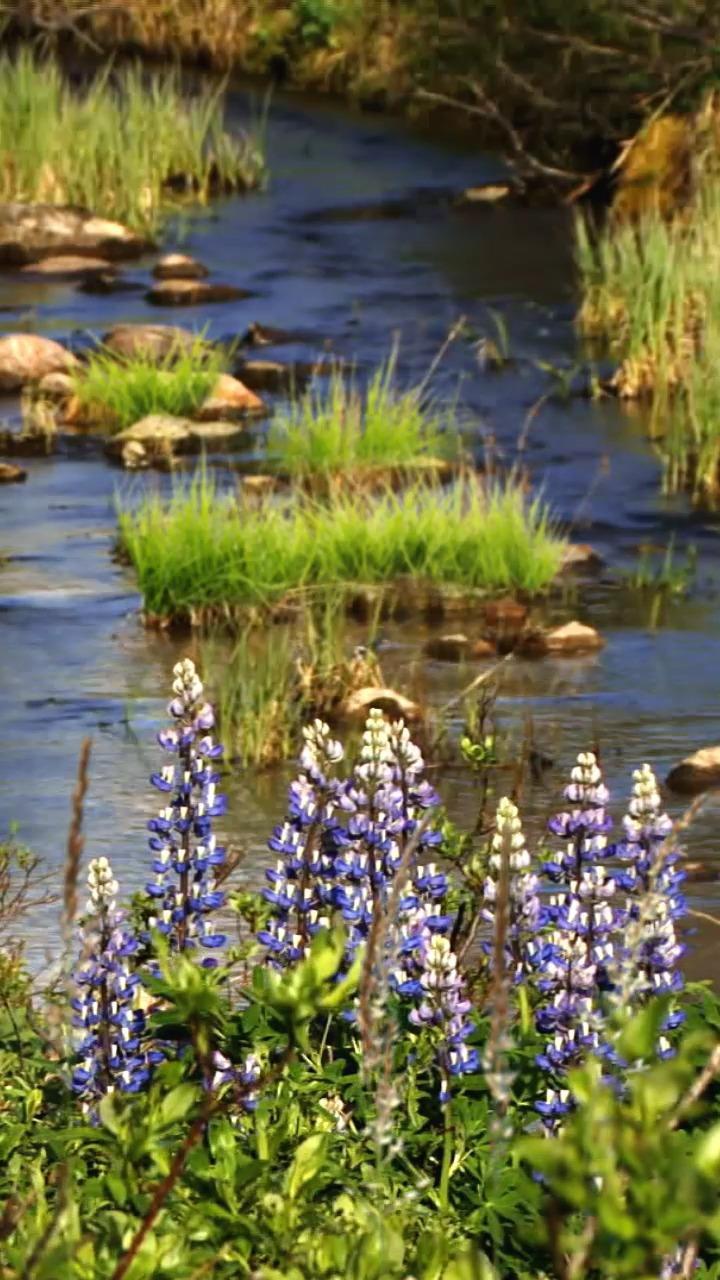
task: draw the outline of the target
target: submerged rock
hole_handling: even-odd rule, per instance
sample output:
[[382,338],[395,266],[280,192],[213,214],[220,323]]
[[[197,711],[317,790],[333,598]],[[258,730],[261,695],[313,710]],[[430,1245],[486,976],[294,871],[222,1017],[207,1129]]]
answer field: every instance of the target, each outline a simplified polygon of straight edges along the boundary
[[58,372],[67,372],[80,366],[77,358],[58,343],[50,339],[34,334],[11,334],[0,339],[0,391],[15,391],[30,383],[39,381],[47,374]]
[[26,265],[21,268],[23,275],[73,280],[92,277],[101,274],[114,274],[116,269],[110,261],[106,259],[67,254],[48,257]]
[[488,633],[500,652],[506,653],[517,647],[518,641],[525,631],[527,626],[529,611],[527,606],[511,597],[505,597],[490,602],[483,607],[483,616]]
[[249,291],[223,283],[211,283],[205,280],[197,279],[174,278],[158,280],[145,295],[149,303],[160,306],[187,306],[234,301],[251,296]]
[[248,346],[254,346],[279,345],[301,339],[290,331],[263,325],[259,322],[253,322],[244,333],[241,339],[242,344]]
[[670,770],[666,782],[669,788],[681,794],[694,795],[707,790],[720,787],[720,746],[699,749]]
[[402,718],[407,721],[416,721],[422,718],[421,708],[405,696],[389,688],[381,686],[370,686],[352,691],[337,709],[337,715],[342,718],[364,720],[371,708],[377,708],[394,718]]
[[204,422],[227,418],[263,414],[267,411],[263,400],[240,381],[228,374],[220,374],[212,390],[195,415],[197,421]]
[[198,336],[190,331],[179,326],[156,324],[126,324],[117,326],[104,334],[102,341],[104,347],[114,355],[126,359],[138,356],[156,360],[160,363],[176,352],[182,352],[192,349],[199,341]]
[[0,484],[23,483],[27,478],[27,471],[17,465],[0,461]]
[[148,241],[120,223],[95,216],[90,212],[77,207],[35,203],[9,202],[0,204],[0,264],[20,266],[38,261],[51,255],[75,255],[116,260],[139,256],[151,246]]
[[288,364],[270,360],[251,360],[240,362],[237,367],[237,375],[244,384],[253,390],[275,392],[302,391],[311,377],[322,368],[321,364],[295,362]]
[[236,421],[218,420],[193,422],[191,435],[193,447],[212,451],[225,449],[234,447],[246,438],[246,430],[243,424]]
[[541,656],[547,654],[555,654],[574,655],[596,651],[604,646],[604,640],[596,629],[578,621],[574,620],[544,632],[531,632],[521,642],[519,651],[530,656]]
[[160,259],[153,269],[152,275],[159,280],[197,280],[206,278],[209,273],[207,268],[197,260],[188,255],[176,253],[166,255]]
[[588,570],[595,571],[601,568],[603,564],[602,556],[589,544],[585,543],[576,544],[570,543],[565,548],[560,566],[559,573]]
[[497,651],[490,641],[482,638],[473,640],[463,633],[457,633],[431,637],[426,643],[424,649],[425,655],[433,660],[452,662],[458,662],[468,659],[478,660],[495,656]]

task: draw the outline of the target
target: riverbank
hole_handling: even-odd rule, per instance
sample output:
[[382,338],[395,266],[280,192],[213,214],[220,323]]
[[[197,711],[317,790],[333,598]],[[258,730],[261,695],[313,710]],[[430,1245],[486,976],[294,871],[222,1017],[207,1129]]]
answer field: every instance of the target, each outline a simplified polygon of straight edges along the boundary
[[286,85],[348,97],[366,108],[399,111],[421,119],[445,117],[483,146],[502,147],[522,177],[572,183],[613,160],[619,141],[633,133],[656,104],[671,99],[679,110],[692,105],[720,62],[713,17],[705,15],[698,0],[654,0],[635,11],[606,0],[574,0],[571,9],[555,0],[515,5],[512,15],[473,0],[387,4],[385,0],[290,0],[283,5],[270,0],[125,0],[88,6],[81,0],[5,0],[1,10],[15,33],[55,38],[104,51],[131,50],[219,69],[261,75]]

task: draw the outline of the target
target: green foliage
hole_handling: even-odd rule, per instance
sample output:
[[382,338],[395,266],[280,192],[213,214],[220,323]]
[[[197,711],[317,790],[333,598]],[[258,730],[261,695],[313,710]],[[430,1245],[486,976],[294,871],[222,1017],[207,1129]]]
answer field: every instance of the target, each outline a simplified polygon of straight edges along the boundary
[[472,479],[444,491],[417,483],[399,495],[389,492],[372,499],[337,497],[328,506],[294,496],[283,504],[275,501],[245,509],[233,495],[220,493],[211,477],[202,473],[188,485],[177,485],[168,503],[152,494],[133,510],[127,506],[119,512],[120,544],[136,571],[147,611],[184,620],[231,615],[234,608],[269,602],[298,587],[361,583],[390,583],[402,575],[478,589],[541,592],[548,587],[560,567],[564,545],[547,507],[539,497],[530,502],[515,484],[484,486]]
[[147,414],[164,413],[181,417],[192,416],[210,392],[225,363],[224,353],[207,345],[199,336],[189,348],[172,351],[159,361],[141,352],[126,360],[120,360],[111,353],[100,349],[92,353],[88,361],[74,377],[74,389],[81,406],[83,418],[115,430],[120,430],[135,423]]
[[400,391],[396,384],[397,349],[373,375],[364,389],[359,388],[354,375],[335,367],[326,383],[311,390],[276,415],[271,425],[268,446],[270,456],[283,472],[299,476],[375,467],[400,468],[457,454],[457,434],[452,420],[444,425],[440,412],[427,403],[427,397],[422,386]]
[[0,59],[0,136],[6,149],[0,167],[0,199],[80,205],[146,233],[154,231],[165,213],[184,199],[205,202],[214,191],[255,185],[263,175],[263,163],[257,140],[228,134],[223,126],[223,86],[191,97],[183,92],[176,72],[148,75],[136,68],[115,71],[111,66],[77,91],[70,86],[56,62],[23,50]]

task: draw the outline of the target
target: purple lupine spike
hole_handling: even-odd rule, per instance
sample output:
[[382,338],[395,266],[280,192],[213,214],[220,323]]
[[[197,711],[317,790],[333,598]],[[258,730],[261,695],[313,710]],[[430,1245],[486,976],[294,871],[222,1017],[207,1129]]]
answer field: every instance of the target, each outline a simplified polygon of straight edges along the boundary
[[90,862],[88,877],[89,896],[82,924],[82,956],[74,975],[77,991],[72,1001],[73,1014],[72,1025],[83,1033],[78,1048],[78,1060],[72,1076],[72,1089],[80,1095],[87,1110],[92,1114],[95,1100],[116,1090],[132,1093],[140,1091],[149,1079],[152,1064],[163,1057],[144,1044],[145,1017],[137,1002],[138,975],[132,971],[129,960],[139,944],[126,926],[125,914],[116,906],[118,886],[107,858],[101,857]]
[[[174,724],[157,735],[160,746],[175,758],[150,777],[153,785],[167,797],[167,804],[148,825],[155,878],[145,886],[155,908],[148,925],[166,936],[174,950],[188,951],[200,947],[212,953],[224,945],[226,938],[213,921],[213,913],[224,905],[224,894],[215,884],[215,868],[224,863],[226,854],[213,835],[213,820],[227,812],[227,799],[216,791],[221,776],[214,765],[224,750],[209,733],[214,724],[214,711],[204,698],[204,689],[193,662],[187,659],[173,667],[173,697],[167,708]],[[203,957],[202,967],[216,967],[218,960],[212,955]]]
[[[444,1104],[450,1100],[452,1077],[475,1072],[481,1068],[478,1050],[465,1043],[474,1030],[474,1024],[468,1016],[472,1007],[464,991],[464,982],[458,968],[457,958],[447,937],[420,924],[420,944],[412,949],[411,956],[416,976],[409,994],[419,995],[421,1001],[409,1014],[411,1025],[431,1028],[437,1041],[436,1058],[440,1075],[440,1101]],[[401,981],[396,988],[402,992],[404,985]]]
[[508,869],[508,920],[505,963],[508,976],[516,984],[532,971],[528,948],[547,918],[539,896],[539,877],[532,868],[532,859],[527,849],[518,807],[506,796],[499,801],[496,816],[496,828],[492,840],[488,866],[488,873],[483,886],[484,907],[483,914],[485,921],[494,926],[498,886],[503,850],[507,847]]
[[289,788],[288,814],[285,821],[275,829],[268,844],[278,858],[275,867],[266,871],[267,885],[262,894],[272,907],[266,926],[258,934],[258,939],[265,947],[267,960],[274,968],[284,968],[296,963],[307,953],[311,939],[318,930],[331,924],[328,906],[332,885],[333,853],[327,849],[337,825],[335,816],[340,787],[333,774],[343,757],[342,745],[331,736],[329,727],[323,721],[317,720],[303,731],[304,742],[300,758],[300,772]]
[[601,1036],[602,1017],[597,995],[609,985],[608,972],[613,962],[613,938],[622,917],[614,905],[615,884],[603,865],[611,822],[606,810],[608,794],[594,753],[580,753],[564,793],[570,807],[549,821],[550,832],[564,839],[564,846],[545,863],[544,871],[558,887],[547,906],[550,931],[528,944],[527,954],[534,970],[534,981],[541,998],[535,1014],[538,1030],[551,1036],[544,1050],[537,1058],[538,1065],[549,1074],[552,1083],[544,1099],[535,1104],[547,1127],[553,1131],[569,1105],[561,1081],[567,1070],[591,1053],[606,1057],[608,1050]]
[[[613,975],[614,984],[613,1003],[623,1008],[644,1003],[655,995],[675,995],[683,989],[683,977],[678,964],[685,950],[676,935],[676,921],[686,913],[687,905],[681,889],[685,874],[677,867],[680,855],[669,839],[673,829],[672,821],[662,809],[662,803],[655,776],[649,765],[645,764],[633,773],[633,788],[628,812],[623,821],[623,836],[613,849],[622,866],[616,881],[627,893],[627,922]],[[672,1030],[683,1021],[682,1011],[671,1008],[662,1030]],[[658,1044],[658,1056],[667,1057],[674,1051],[663,1035]]]

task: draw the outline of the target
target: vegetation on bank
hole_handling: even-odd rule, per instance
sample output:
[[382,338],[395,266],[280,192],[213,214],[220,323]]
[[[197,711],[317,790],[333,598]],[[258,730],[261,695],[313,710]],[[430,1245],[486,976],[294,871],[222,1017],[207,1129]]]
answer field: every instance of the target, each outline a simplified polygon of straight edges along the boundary
[[257,505],[244,505],[233,492],[221,492],[213,478],[202,471],[188,484],[177,484],[169,500],[147,494],[137,506],[124,505],[119,514],[120,547],[135,569],[147,614],[185,621],[228,615],[247,605],[267,604],[298,588],[347,584],[390,583],[404,575],[438,584],[534,594],[544,591],[558,572],[566,545],[542,499],[529,500],[517,484],[484,484],[472,474],[445,491],[417,482],[399,493],[386,492],[374,498],[337,496],[327,505],[296,494],[283,501],[268,499]]
[[258,138],[226,131],[223,118],[223,87],[185,93],[175,70],[149,73],[137,67],[120,69],[110,66],[85,82],[71,83],[54,60],[22,49],[0,57],[0,199],[82,206],[149,235],[156,230],[165,213],[189,201],[205,203],[213,193],[255,186],[261,179],[264,165]]
[[577,170],[594,171],[613,159],[613,144],[633,134],[651,108],[670,98],[682,110],[717,73],[720,62],[717,9],[703,0],[655,0],[618,6],[615,0],[521,0],[511,7],[475,0],[321,0],[104,0],[91,5],[81,0],[5,0],[1,8],[21,33],[39,32],[46,38],[71,32],[108,51],[128,44],[147,53],[281,77],[299,85],[348,94],[368,105],[401,106],[420,116],[439,110],[461,118],[481,143],[503,146],[525,177],[577,180]]
[[160,360],[148,353],[138,352],[130,358],[122,359],[101,348],[93,352],[74,376],[74,394],[78,401],[81,419],[114,431],[129,427],[147,415],[157,413],[191,418],[210,393],[226,363],[226,354],[198,337],[191,345],[172,350]]
[[650,428],[664,459],[668,484],[672,489],[688,486],[698,494],[714,497],[720,488],[720,287],[717,269],[720,222],[720,119],[714,99],[710,99],[693,123],[684,125],[692,140],[679,142],[672,118],[657,122],[633,144],[641,156],[645,148],[654,160],[638,190],[641,202],[637,213],[630,202],[631,184],[621,191],[617,209],[600,230],[581,217],[577,220],[577,259],[583,299],[577,323],[585,337],[603,340],[620,364],[611,384],[618,395],[629,399],[645,397],[651,404]]
[[268,439],[269,460],[283,472],[299,479],[320,473],[326,475],[346,470],[352,472],[375,468],[404,468],[416,463],[458,456],[459,443],[452,413],[444,413],[430,402],[426,386],[422,385],[403,390],[397,386],[397,352],[396,348],[362,388],[354,374],[337,367],[332,370],[328,379],[278,411],[271,424]]
[[403,726],[371,711],[358,751],[348,750],[319,719],[306,729],[285,817],[273,830],[263,891],[235,890],[236,857],[224,842],[223,750],[197,669],[188,659],[176,665],[154,786],[146,884],[127,906],[107,857],[83,858],[83,800],[89,784],[89,742],[82,752],[64,873],[65,979],[44,1001],[31,985],[18,939],[40,904],[22,851],[0,844],[0,1049],[4,1086],[0,1115],[2,1280],[196,1280],[210,1273],[219,1280],[509,1280],[657,1280],[660,1275],[716,1280],[720,1272],[720,1004],[705,985],[685,987],[680,965],[685,914],[675,837],[649,766],[636,770],[612,868],[606,856],[612,808],[595,755],[582,752],[539,846],[508,796],[496,799],[491,819],[465,834],[444,817],[421,753]]

